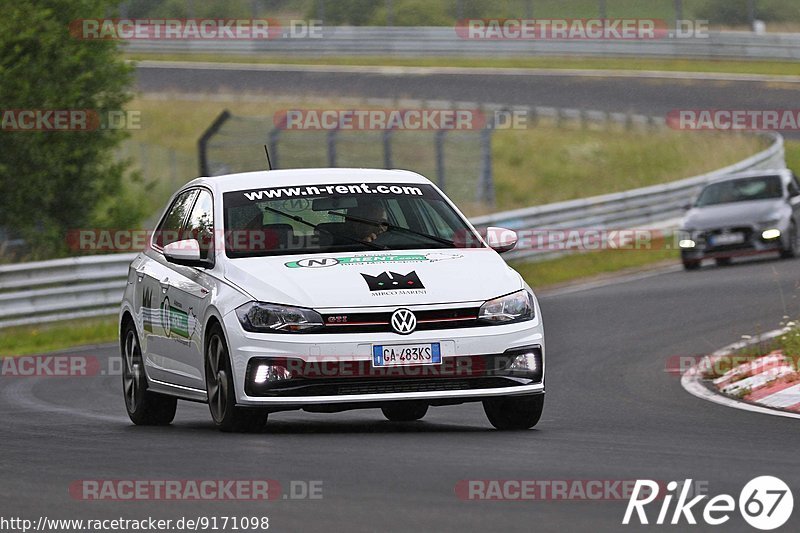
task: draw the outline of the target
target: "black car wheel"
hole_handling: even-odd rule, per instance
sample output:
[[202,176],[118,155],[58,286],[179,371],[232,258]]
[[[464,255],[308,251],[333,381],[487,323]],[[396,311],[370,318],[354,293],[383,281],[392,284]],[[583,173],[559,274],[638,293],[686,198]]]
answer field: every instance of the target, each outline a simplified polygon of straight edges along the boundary
[[490,423],[498,430],[522,430],[534,427],[540,419],[543,410],[544,398],[543,393],[533,396],[492,398],[483,401],[484,410]]
[[178,399],[148,391],[147,381],[141,349],[138,337],[133,323],[129,321],[122,327],[121,348],[123,361],[122,370],[123,389],[126,407],[129,417],[134,424],[141,425],[169,425],[175,417]]
[[217,428],[224,432],[256,432],[261,430],[267,422],[268,413],[260,409],[241,407],[237,406],[231,364],[227,347],[221,327],[216,325],[211,328],[207,344],[205,370],[208,401],[212,418]]
[[426,414],[428,410],[428,405],[423,403],[413,402],[403,402],[384,406],[381,410],[388,420],[396,422],[408,422],[422,419]]
[[695,260],[683,260],[683,266],[685,270],[690,271],[699,269],[701,265],[701,261]]

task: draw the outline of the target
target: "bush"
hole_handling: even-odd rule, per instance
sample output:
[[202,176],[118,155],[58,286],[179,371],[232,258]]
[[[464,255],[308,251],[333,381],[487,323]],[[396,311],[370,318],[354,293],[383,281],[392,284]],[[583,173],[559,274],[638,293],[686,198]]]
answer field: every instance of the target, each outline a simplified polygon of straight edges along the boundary
[[[34,258],[62,255],[67,251],[65,235],[67,230],[93,227],[102,222],[109,226],[128,227],[139,222],[142,208],[125,191],[126,164],[115,160],[113,150],[126,135],[122,130],[98,129],[94,131],[2,131],[3,148],[0,152],[0,225],[25,239]],[[108,116],[108,112],[122,110],[129,98],[127,88],[131,80],[132,69],[121,60],[115,41],[82,41],[70,36],[68,26],[72,20],[104,17],[116,3],[110,0],[42,0],[38,2],[6,2],[0,24],[0,99],[4,109],[71,110],[92,110],[102,117]]]

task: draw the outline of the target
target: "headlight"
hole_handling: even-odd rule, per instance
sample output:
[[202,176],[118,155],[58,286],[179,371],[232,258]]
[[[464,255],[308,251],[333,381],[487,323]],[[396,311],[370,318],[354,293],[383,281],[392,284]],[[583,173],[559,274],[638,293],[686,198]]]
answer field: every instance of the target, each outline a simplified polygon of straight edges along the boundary
[[524,289],[515,293],[485,302],[480,309],[478,319],[495,324],[515,322],[533,319],[535,315],[534,310],[533,297],[528,291]]
[[242,326],[246,331],[268,333],[299,333],[313,331],[325,327],[322,318],[316,311],[308,309],[276,305],[257,302],[251,302],[236,309],[237,316]]

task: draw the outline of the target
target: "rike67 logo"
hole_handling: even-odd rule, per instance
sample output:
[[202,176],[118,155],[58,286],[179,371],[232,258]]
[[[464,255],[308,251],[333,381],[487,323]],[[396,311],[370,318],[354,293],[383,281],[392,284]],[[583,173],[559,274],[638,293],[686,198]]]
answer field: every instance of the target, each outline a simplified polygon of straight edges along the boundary
[[[697,524],[699,518],[706,524],[715,526],[724,524],[730,520],[732,514],[737,508],[743,519],[751,526],[760,530],[773,530],[785,524],[791,516],[793,509],[793,495],[788,485],[780,479],[772,476],[760,476],[748,482],[739,494],[738,502],[731,495],[721,494],[704,501],[709,496],[705,494],[694,496],[690,495],[691,479],[681,484],[673,480],[667,484],[665,494],[659,494],[659,483],[649,480],[637,480],[626,509],[622,524],[638,523],[645,525],[652,523],[659,525],[668,524]],[[654,522],[652,512],[649,517],[645,507],[658,499],[662,501]]]

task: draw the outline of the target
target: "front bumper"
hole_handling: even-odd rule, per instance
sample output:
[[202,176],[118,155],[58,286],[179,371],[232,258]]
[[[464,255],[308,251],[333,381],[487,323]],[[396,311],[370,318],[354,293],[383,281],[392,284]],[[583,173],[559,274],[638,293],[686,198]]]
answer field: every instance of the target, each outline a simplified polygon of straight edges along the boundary
[[[542,325],[539,319],[513,324],[498,326],[417,332],[403,336],[393,333],[313,334],[292,335],[251,333],[243,331],[234,314],[227,314],[224,325],[227,333],[238,405],[270,407],[276,410],[297,408],[339,410],[350,408],[376,406],[382,403],[401,400],[423,400],[433,405],[474,401],[497,396],[536,394],[544,393],[545,344]],[[372,367],[372,345],[429,343],[440,343],[442,365],[422,365],[402,367]],[[260,385],[254,384],[253,375],[260,364],[282,364],[291,370],[291,379]],[[535,372],[508,369],[513,349],[537,349],[540,368]]]
[[[695,246],[690,248],[681,248],[681,256],[683,260],[696,261],[709,258],[720,259],[746,256],[777,252],[782,249],[784,237],[787,231],[781,228],[782,236],[772,239],[763,239],[762,234],[763,229],[749,226],[731,228],[721,228],[690,232],[683,231],[684,237],[695,242]],[[713,240],[723,234],[730,234],[736,233],[744,235],[744,241],[730,244],[715,244]]]

